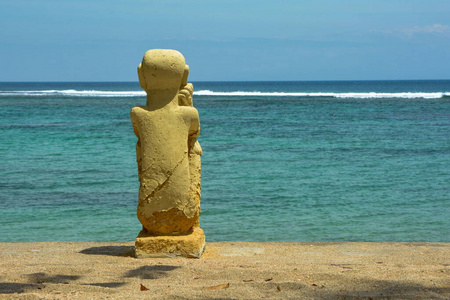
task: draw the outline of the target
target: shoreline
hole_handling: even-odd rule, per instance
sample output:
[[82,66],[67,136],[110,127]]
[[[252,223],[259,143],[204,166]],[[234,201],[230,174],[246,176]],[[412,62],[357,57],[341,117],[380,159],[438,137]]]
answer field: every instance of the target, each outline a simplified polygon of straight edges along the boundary
[[213,298],[252,299],[296,299],[300,298],[315,299],[376,299],[397,298],[404,299],[450,299],[450,243],[408,242],[225,242],[207,243],[206,250],[201,259],[171,258],[153,258],[137,259],[133,257],[134,242],[62,242],[0,243],[0,299],[57,299],[61,298],[80,299],[129,298],[146,299],[209,299]]

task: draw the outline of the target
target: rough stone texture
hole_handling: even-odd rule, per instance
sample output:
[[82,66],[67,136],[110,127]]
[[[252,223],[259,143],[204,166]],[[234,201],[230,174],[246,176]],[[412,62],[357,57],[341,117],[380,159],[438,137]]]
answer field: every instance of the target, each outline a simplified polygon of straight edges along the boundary
[[[199,142],[196,140],[189,154],[189,167],[191,179],[191,196],[194,198],[200,213],[201,182],[201,163],[202,149]],[[193,107],[193,93],[194,89],[192,84],[186,82],[182,83],[183,87],[179,93],[179,106],[188,106]],[[197,222],[194,226],[199,226],[198,217]]]
[[154,236],[149,234],[144,230],[140,232],[135,242],[135,257],[139,258],[156,257],[162,258],[167,257],[176,257],[178,256],[190,258],[200,258],[205,249],[205,236],[203,230],[196,226],[190,234],[173,236]]
[[[197,140],[200,129],[198,112],[192,105],[193,85],[187,82],[189,67],[185,64],[185,60],[179,51],[155,49],[147,51],[138,69],[140,86],[147,92],[147,105],[132,108],[130,115],[135,133],[138,139],[136,146],[136,155],[140,184],[137,214],[139,220],[143,226],[143,230],[136,240],[136,253],[147,251],[148,256],[153,256],[155,250],[157,255],[161,255],[162,243],[167,242],[168,255],[172,255],[171,248],[178,235],[180,240],[180,244],[197,249],[204,249],[204,238],[203,231],[199,229],[201,161],[202,150]],[[145,245],[142,236],[146,236],[147,243],[158,243],[152,246]],[[185,240],[190,238],[197,243],[195,247]],[[191,257],[200,257],[201,253],[195,255],[185,254]],[[186,251],[177,251],[183,256]],[[160,236],[166,236],[171,237],[166,239]],[[203,234],[203,239],[197,236]],[[155,239],[149,237],[154,235]]]

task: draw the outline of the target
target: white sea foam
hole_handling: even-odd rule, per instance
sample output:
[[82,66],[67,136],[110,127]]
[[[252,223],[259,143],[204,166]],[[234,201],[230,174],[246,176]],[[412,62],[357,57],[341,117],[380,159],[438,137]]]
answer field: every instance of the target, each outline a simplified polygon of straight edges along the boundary
[[268,97],[266,96],[275,97],[322,97],[345,98],[359,98],[363,99],[376,98],[419,98],[432,99],[441,98],[445,96],[450,96],[450,92],[444,92],[446,93],[438,92],[429,93],[421,92],[413,92],[391,93],[387,93],[365,92],[361,93],[351,92],[346,93],[318,92],[305,93],[301,92],[261,92],[257,91],[251,92],[242,91],[224,92],[216,92],[209,90],[202,90],[193,93],[194,95],[211,96],[239,96]]
[[90,90],[77,90],[69,89],[67,90],[48,90],[10,91],[0,91],[0,96],[57,96],[82,97],[138,97],[146,95],[144,91],[112,91]]
[[[402,98],[411,99],[415,98],[432,99],[437,99],[445,97],[450,97],[450,92],[411,92],[389,93],[365,92],[348,92],[344,93],[326,92],[311,92],[307,93],[303,92],[268,92],[254,91],[250,92],[246,91],[219,92],[208,90],[201,90],[194,92],[194,95],[205,96],[231,96],[242,97],[246,96],[259,97],[320,97],[343,98],[357,98],[361,99],[380,98]],[[145,91],[112,91],[90,90],[80,90],[68,89],[66,90],[32,90],[4,91],[0,91],[0,96],[29,96],[33,97],[52,96],[81,97],[145,97]]]

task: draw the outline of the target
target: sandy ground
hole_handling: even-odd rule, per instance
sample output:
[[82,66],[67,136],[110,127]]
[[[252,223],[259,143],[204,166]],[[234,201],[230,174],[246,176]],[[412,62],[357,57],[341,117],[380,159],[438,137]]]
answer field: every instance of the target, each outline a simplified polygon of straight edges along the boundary
[[133,242],[116,243],[108,242],[53,242],[49,243],[0,243],[0,299],[239,299],[418,299],[450,299],[450,243],[244,243],[238,242],[208,243],[206,251],[201,259],[162,258],[154,259],[133,259]]

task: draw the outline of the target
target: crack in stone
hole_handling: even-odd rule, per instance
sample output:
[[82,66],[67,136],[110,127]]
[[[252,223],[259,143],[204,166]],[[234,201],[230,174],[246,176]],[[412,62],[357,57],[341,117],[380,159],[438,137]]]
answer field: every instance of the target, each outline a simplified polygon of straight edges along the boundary
[[183,155],[182,159],[170,170],[167,171],[165,175],[166,177],[166,179],[152,191],[149,195],[145,197],[144,202],[145,200],[148,204],[148,200],[152,198],[159,192],[165,188],[170,178],[178,167],[185,159],[186,155]]

